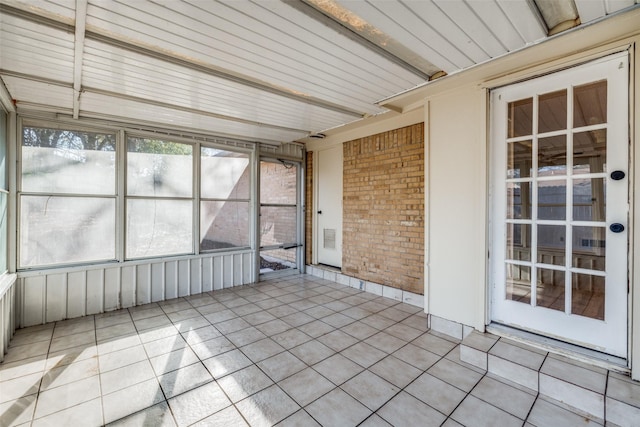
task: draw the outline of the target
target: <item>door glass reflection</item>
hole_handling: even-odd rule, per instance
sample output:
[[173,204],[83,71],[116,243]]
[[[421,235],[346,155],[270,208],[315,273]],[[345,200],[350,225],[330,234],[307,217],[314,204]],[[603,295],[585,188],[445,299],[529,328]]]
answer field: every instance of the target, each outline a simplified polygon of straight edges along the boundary
[[565,310],[565,272],[556,270],[537,268],[537,287],[536,306],[549,308],[554,310],[563,311]]
[[508,103],[508,138],[511,138],[530,135],[532,134],[533,98],[528,98]]
[[539,181],[538,184],[538,218],[545,220],[564,220],[566,217],[566,180],[562,179],[563,180]]
[[540,95],[538,99],[539,104],[538,119],[538,133],[542,133],[565,129],[567,128],[567,91],[565,90],[558,91]]
[[606,215],[606,195],[605,180],[601,178],[579,178],[573,180],[573,220],[578,221],[605,221]]
[[506,299],[509,300],[530,304],[531,300],[531,267],[511,264],[507,264],[506,267],[507,271],[506,278]]
[[532,158],[532,145],[531,141],[520,141],[518,142],[511,142],[507,144],[508,148],[507,161],[507,179],[516,178],[523,178],[531,176]]
[[565,265],[565,249],[566,227],[563,225],[537,225],[537,262],[547,264],[563,266]]
[[573,226],[572,263],[573,267],[584,269],[603,271],[605,270],[605,247],[606,229],[602,227]]
[[560,135],[546,138],[540,138],[538,141],[538,176],[566,175],[567,171],[567,154],[566,135]]
[[607,147],[606,134],[606,129],[600,129],[591,131],[575,133],[573,139],[573,175],[606,172],[606,151]]
[[573,127],[579,127],[607,123],[607,81],[603,80],[583,85],[574,87],[574,102]]
[[531,225],[527,224],[506,224],[507,230],[507,240],[506,257],[507,259],[529,261],[531,260]]
[[516,182],[514,183],[507,183],[507,218],[512,219],[531,219],[531,200],[530,182]]
[[572,291],[571,312],[574,314],[600,320],[604,320],[605,312],[605,277],[585,274],[572,273]]

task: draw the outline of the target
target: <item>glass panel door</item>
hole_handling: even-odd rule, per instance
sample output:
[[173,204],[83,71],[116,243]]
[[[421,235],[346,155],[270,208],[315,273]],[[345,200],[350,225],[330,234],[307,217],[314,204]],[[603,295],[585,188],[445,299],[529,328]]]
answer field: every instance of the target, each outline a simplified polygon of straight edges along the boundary
[[546,335],[622,357],[627,355],[627,307],[628,121],[627,54],[620,54],[590,64],[493,91],[492,95],[493,201],[492,320]]
[[260,242],[260,274],[278,271],[299,268],[298,261],[301,251],[301,232],[299,228],[300,221],[299,192],[299,165],[291,162],[272,162],[262,160],[260,164],[260,222],[259,226]]

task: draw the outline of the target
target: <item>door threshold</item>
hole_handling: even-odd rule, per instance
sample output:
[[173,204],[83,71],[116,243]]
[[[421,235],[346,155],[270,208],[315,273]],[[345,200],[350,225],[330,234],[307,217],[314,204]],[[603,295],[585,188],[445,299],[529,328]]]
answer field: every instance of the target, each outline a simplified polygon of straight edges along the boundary
[[600,352],[580,346],[512,327],[496,323],[491,323],[486,326],[486,332],[513,340],[528,345],[592,365],[621,373],[630,374],[630,369],[628,366],[627,359]]

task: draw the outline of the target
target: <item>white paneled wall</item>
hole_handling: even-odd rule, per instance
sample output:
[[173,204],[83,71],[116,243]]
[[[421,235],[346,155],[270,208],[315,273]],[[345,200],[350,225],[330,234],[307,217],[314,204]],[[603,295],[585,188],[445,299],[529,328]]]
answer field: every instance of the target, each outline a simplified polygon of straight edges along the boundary
[[172,259],[93,266],[83,269],[77,268],[18,273],[17,293],[18,327],[25,327],[65,319],[100,313],[118,309],[252,283],[255,276],[255,256],[252,250],[229,253],[219,253]]
[[16,276],[12,274],[4,274],[0,276],[0,358],[0,362],[4,360],[4,355],[8,348],[10,340],[12,337],[16,327],[15,315],[16,295],[16,288],[15,284],[16,280]]

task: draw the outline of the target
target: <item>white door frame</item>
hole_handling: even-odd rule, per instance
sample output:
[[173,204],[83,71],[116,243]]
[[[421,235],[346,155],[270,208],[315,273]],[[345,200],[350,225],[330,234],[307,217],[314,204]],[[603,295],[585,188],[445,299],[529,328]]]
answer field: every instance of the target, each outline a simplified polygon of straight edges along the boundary
[[[492,164],[499,167],[491,167],[490,194],[491,200],[490,279],[490,319],[535,332],[542,332],[548,336],[554,336],[553,330],[559,330],[557,337],[562,340],[579,344],[588,343],[588,347],[624,358],[628,358],[628,337],[629,327],[628,318],[629,296],[626,285],[623,293],[618,288],[618,302],[624,296],[624,310],[618,311],[611,298],[606,298],[605,322],[587,318],[580,318],[574,327],[568,327],[568,316],[562,311],[546,310],[544,315],[536,318],[534,312],[536,308],[527,304],[503,300],[504,288],[505,253],[504,242],[505,224],[502,213],[495,212],[497,207],[502,208],[506,207],[505,192],[505,180],[500,166],[506,161],[504,146],[498,144],[504,137],[501,131],[496,131],[496,123],[502,123],[506,130],[504,111],[495,112],[493,97],[502,93],[501,88],[492,92],[491,124],[492,156]],[[551,83],[565,79],[568,85],[587,83],[589,79],[588,74],[592,72],[609,77],[610,93],[623,89],[618,85],[624,85],[625,93],[629,93],[628,84],[628,52],[623,52],[576,67],[526,82],[508,86],[504,89],[514,93],[513,100],[528,97],[537,94],[533,88],[538,82]],[[607,159],[607,176],[614,170],[620,169],[627,172],[623,190],[607,183],[608,200],[611,196],[624,199],[627,209],[607,212],[606,225],[616,222],[624,224],[628,231],[630,222],[628,204],[631,193],[631,183],[632,176],[628,148],[628,98],[616,110],[620,118],[616,127],[609,125],[609,130],[615,132],[621,131],[621,134],[608,133],[609,149],[615,150],[614,140],[626,142],[618,145],[618,149],[627,151],[623,156],[626,160],[626,164],[614,164],[614,155]],[[608,270],[607,275],[620,276],[617,280],[628,284],[629,253],[626,249],[631,237],[631,232],[625,232],[624,255],[614,254],[607,244],[607,257],[623,256],[626,268],[622,271]],[[594,345],[593,340],[589,341],[588,335],[597,335],[609,337],[603,324],[616,325],[625,329],[625,334],[611,334],[619,337],[603,340],[604,346]],[[516,323],[503,308],[511,305],[508,309],[524,312],[536,319],[536,324],[527,326]],[[624,70],[624,77],[613,78],[613,71],[608,71],[606,64],[614,64]],[[612,97],[608,96],[608,108],[609,114],[608,124],[612,122]],[[607,228],[607,242],[615,242],[617,235],[613,235]],[[624,195],[614,194],[624,190]],[[607,297],[611,290],[607,287]]]
[[[318,212],[319,210],[319,196],[320,174],[320,152],[333,149],[342,150],[342,144],[338,144],[327,147],[322,150],[315,150],[312,158],[313,168],[313,206],[312,219],[313,223],[312,230],[313,247],[312,254],[312,264],[318,264],[318,254],[320,246],[320,233]],[[339,242],[339,248],[341,254],[342,252],[342,224],[340,224],[340,235],[336,237]],[[344,178],[343,165],[340,165],[341,182]],[[340,216],[342,219],[343,211],[342,213],[343,206],[341,202],[340,209]]]

